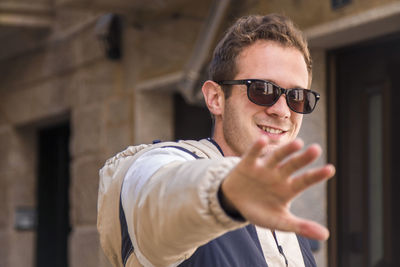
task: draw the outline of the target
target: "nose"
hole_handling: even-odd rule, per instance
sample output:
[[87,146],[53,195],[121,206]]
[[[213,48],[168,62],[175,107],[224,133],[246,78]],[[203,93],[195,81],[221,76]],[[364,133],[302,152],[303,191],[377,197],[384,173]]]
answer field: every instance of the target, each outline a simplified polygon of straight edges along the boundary
[[271,106],[265,108],[265,111],[268,115],[273,116],[280,118],[289,118],[291,113],[290,114],[290,109],[287,104],[286,99],[286,95],[282,94],[276,103]]

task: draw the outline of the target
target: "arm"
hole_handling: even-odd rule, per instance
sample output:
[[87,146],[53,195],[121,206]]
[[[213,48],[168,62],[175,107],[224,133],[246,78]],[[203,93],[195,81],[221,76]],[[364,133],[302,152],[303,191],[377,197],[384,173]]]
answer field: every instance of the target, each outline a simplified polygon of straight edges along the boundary
[[215,160],[196,160],[188,154],[173,148],[162,148],[150,151],[140,157],[131,167],[126,175],[122,191],[122,203],[127,218],[128,228],[134,247],[134,251],[140,262],[145,265],[166,266],[174,263],[178,263],[191,255],[197,247],[231,230],[241,227],[246,223],[236,221],[227,216],[220,207],[217,196],[217,192],[221,182],[226,175],[238,162],[239,158],[226,158]]

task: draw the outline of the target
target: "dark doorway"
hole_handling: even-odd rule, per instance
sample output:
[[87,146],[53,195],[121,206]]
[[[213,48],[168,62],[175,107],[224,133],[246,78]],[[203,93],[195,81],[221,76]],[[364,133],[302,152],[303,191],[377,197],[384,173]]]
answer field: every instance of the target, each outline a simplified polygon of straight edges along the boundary
[[68,123],[58,125],[42,129],[38,133],[38,166],[37,207],[38,220],[37,227],[36,256],[36,267],[42,267],[53,266],[64,267],[68,266],[68,236],[70,231],[69,214],[69,141],[70,128]]
[[211,137],[211,126],[212,126],[210,114],[208,110],[205,106],[200,106],[192,105],[188,104],[180,94],[175,94],[174,97],[174,121],[175,139],[185,139],[198,140],[204,138]]
[[330,54],[330,59],[333,66],[331,103],[333,114],[331,124],[335,126],[330,129],[331,137],[331,149],[336,152],[332,160],[337,162],[337,176],[330,184],[330,207],[331,211],[330,224],[335,236],[330,244],[330,266],[351,267],[377,267],[400,266],[400,261],[395,253],[400,250],[397,240],[400,236],[399,225],[399,214],[397,206],[400,200],[399,176],[394,168],[398,163],[395,153],[400,147],[399,138],[399,127],[395,127],[398,123],[398,105],[395,101],[400,98],[400,34],[355,46],[335,51]]

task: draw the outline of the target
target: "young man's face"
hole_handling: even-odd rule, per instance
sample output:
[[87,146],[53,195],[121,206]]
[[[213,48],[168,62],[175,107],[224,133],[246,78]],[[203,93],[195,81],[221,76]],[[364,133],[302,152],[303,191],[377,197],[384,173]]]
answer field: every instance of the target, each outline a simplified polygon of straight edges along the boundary
[[[223,136],[222,144],[225,155],[241,156],[262,134],[268,138],[268,151],[272,151],[279,146],[295,139],[301,126],[302,120],[302,114],[296,113],[287,106],[285,95],[281,95],[278,101],[273,105],[268,107],[256,105],[249,100],[247,96],[247,89],[246,85],[235,85],[231,87],[232,93],[230,97],[225,101],[223,112],[221,115],[222,136]],[[244,49],[239,55],[237,59],[237,65],[238,73],[233,80],[248,79],[260,79],[270,81],[283,88],[292,88],[297,87],[308,88],[308,84],[309,78],[305,61],[303,56],[300,51],[294,48],[290,48],[284,47],[275,42],[269,41],[259,41],[254,44]]]

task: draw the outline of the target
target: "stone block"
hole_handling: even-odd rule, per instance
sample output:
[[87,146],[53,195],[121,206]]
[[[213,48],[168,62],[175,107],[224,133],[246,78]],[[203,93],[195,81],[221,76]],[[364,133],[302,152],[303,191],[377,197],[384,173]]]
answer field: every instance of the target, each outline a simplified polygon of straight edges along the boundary
[[106,134],[105,151],[104,150],[105,156],[104,160],[105,159],[110,157],[123,150],[128,146],[133,144],[133,134],[132,127],[128,124],[123,124],[121,125],[112,127],[108,127],[106,130]]
[[1,246],[0,253],[0,267],[4,267],[11,266],[9,263],[9,240],[7,231],[0,229],[0,248]]
[[32,114],[32,105],[34,105],[33,98],[34,98],[33,94],[35,93],[31,90],[28,89],[24,90],[9,90],[8,93],[3,95],[4,102],[2,103],[2,107],[6,117],[13,123],[23,122],[25,120],[29,120]]
[[71,235],[69,244],[70,258],[70,267],[78,267],[99,266],[99,239],[97,230],[95,226],[85,226],[81,227],[75,227]]
[[80,107],[88,105],[95,103],[101,102],[110,97],[113,93],[115,89],[113,86],[113,64],[104,60],[100,60],[82,68],[75,72],[69,77],[71,84],[70,91],[71,105],[74,107]]
[[[0,232],[6,228],[8,224],[9,213],[8,212],[8,203],[7,199],[8,193],[8,184],[6,174],[4,171],[0,171]],[[0,247],[2,247],[1,244]]]
[[24,134],[22,135],[20,131],[16,131],[14,128],[6,126],[0,128],[0,172],[13,173],[20,173],[24,171],[29,171],[33,173],[32,166],[34,163],[34,156],[32,153],[33,147],[32,140],[33,142],[32,136]]
[[14,209],[19,206],[35,206],[36,202],[36,178],[35,173],[21,172],[13,172],[9,185],[9,195],[8,199],[12,204]]
[[124,95],[110,99],[107,103],[106,112],[106,121],[107,127],[111,127],[120,125],[131,121],[133,116],[133,105],[132,107],[133,98],[132,96],[128,94],[129,95]]
[[138,32],[138,33],[135,45],[137,54],[140,58],[140,70],[138,70],[137,77],[140,81],[182,70],[190,57],[202,25],[201,21],[190,18],[179,18],[181,19],[172,20],[158,21],[149,25],[146,25],[142,32]]
[[81,28],[84,29],[75,36],[78,38],[71,38],[75,43],[71,44],[74,48],[73,52],[76,58],[76,62],[74,62],[74,66],[80,66],[96,60],[104,59],[106,55],[105,56],[105,51],[104,44],[99,41],[96,35],[93,30],[97,21],[98,20],[94,20],[86,26],[88,27]]
[[135,106],[134,119],[135,143],[150,143],[154,140],[157,139],[165,141],[168,140],[172,140],[174,136],[173,129],[173,99],[172,95],[165,92],[154,92],[140,92],[136,94],[134,108]]
[[8,165],[4,169],[0,169],[0,171],[4,171],[7,182],[8,191],[7,202],[11,204],[13,209],[17,206],[30,206],[34,205],[36,197],[36,151],[36,137],[31,130],[27,129],[22,130],[10,130],[9,132],[11,136],[10,141],[10,149],[8,152]]
[[10,236],[9,241],[9,266],[16,266],[33,267],[35,258],[35,232],[14,232],[9,235]]
[[72,145],[72,149],[71,153],[73,157],[87,153],[94,153],[100,149],[101,141],[101,134],[103,122],[103,111],[100,105],[92,105],[77,109],[73,109],[72,120],[72,137],[71,141]]
[[97,201],[99,178],[99,169],[103,166],[105,159],[100,159],[96,156],[86,156],[75,159],[72,165],[72,174],[70,187],[71,197],[71,219],[72,225],[85,225],[89,224],[95,225],[97,220]]
[[104,151],[106,156],[109,157],[122,150],[133,142],[133,126],[132,128],[133,120],[133,98],[130,94],[115,97],[109,100],[106,105],[105,120],[106,127],[105,128],[105,134]]
[[0,114],[0,128],[6,126],[8,124],[8,120],[4,112],[1,111]]
[[8,169],[10,166],[10,156],[12,149],[13,138],[14,138],[13,134],[10,128],[11,127],[1,127],[0,130],[0,171],[4,171]]
[[4,111],[8,119],[14,124],[23,125],[23,124],[41,120],[45,118],[58,116],[67,113],[69,106],[68,90],[67,89],[68,84],[64,80],[52,79],[54,80],[49,80],[23,90],[11,90],[3,96],[5,100],[3,104]]
[[53,27],[55,34],[65,34],[75,27],[80,27],[96,20],[97,16],[96,12],[92,10],[84,9],[75,9],[61,8],[57,8],[57,18],[55,22]]
[[[42,80],[52,78],[58,75],[65,74],[79,67],[80,66],[104,57],[104,53],[99,42],[96,38],[92,27],[76,27],[62,33],[55,34],[49,40],[45,49],[36,49],[29,53],[23,53],[19,56],[4,60],[0,66],[0,73],[2,73],[2,80],[3,88],[26,87],[26,84],[33,83]],[[92,23],[94,27],[95,22],[93,19]]]

